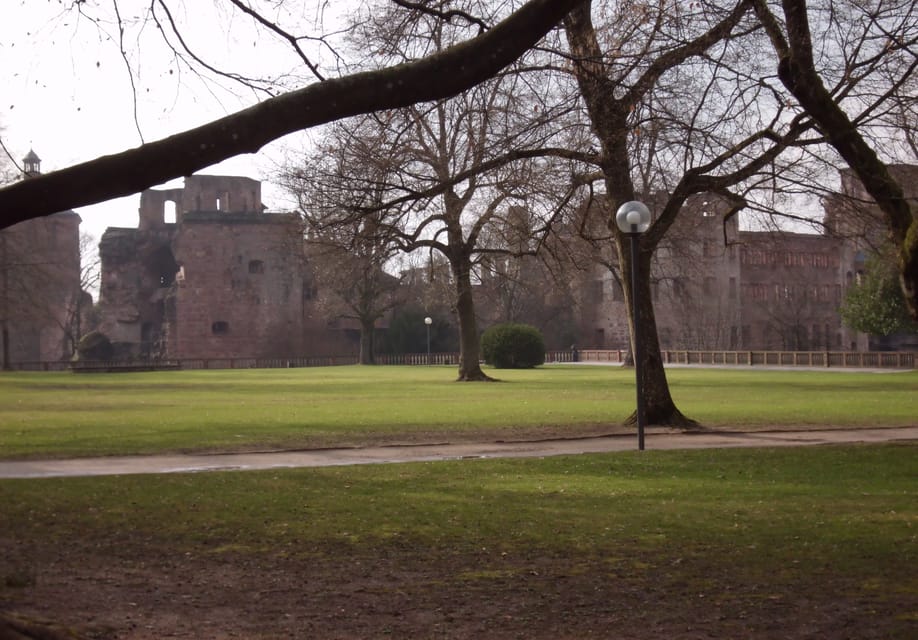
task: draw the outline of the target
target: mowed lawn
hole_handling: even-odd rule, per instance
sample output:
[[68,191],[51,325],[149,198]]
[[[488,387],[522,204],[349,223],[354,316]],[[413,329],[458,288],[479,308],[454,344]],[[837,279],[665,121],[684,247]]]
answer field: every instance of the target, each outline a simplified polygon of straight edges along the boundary
[[[501,383],[455,383],[453,367],[348,366],[304,369],[227,370],[117,374],[0,373],[0,458],[49,457],[346,446],[375,443],[569,436],[610,432],[618,429],[634,408],[634,370],[597,366],[547,366],[525,371],[492,371]],[[672,393],[681,411],[712,429],[884,426],[914,425],[918,417],[918,372],[876,373],[803,371],[758,371],[715,369],[673,369],[668,372]]]
[[[0,616],[7,609],[85,630],[91,638],[311,637],[494,638],[751,638],[912,638],[918,629],[918,443],[888,445],[629,452],[519,460],[476,460],[308,469],[0,481]],[[530,371],[494,371],[504,382],[485,384],[454,383],[452,367],[361,367],[104,375],[0,374],[0,458],[312,446],[451,439],[504,438],[614,431],[634,407],[633,371],[610,367],[549,366]],[[676,402],[685,413],[711,428],[737,429],[914,425],[918,414],[918,373],[851,373],[674,369],[668,372]]]
[[471,460],[335,468],[0,481],[0,602],[41,618],[114,630],[112,638],[293,637],[340,638],[628,638],[632,639],[773,638],[914,638],[918,627],[918,445],[894,445],[630,452],[520,460]]

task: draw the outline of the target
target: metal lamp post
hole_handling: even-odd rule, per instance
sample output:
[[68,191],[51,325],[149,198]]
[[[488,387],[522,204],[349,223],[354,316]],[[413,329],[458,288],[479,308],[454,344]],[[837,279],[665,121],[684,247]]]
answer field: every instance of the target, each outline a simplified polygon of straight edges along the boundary
[[651,222],[651,215],[647,206],[638,201],[629,201],[620,206],[616,213],[616,223],[619,229],[629,237],[630,243],[631,269],[631,296],[633,331],[633,357],[635,366],[636,386],[636,420],[638,435],[638,450],[644,450],[644,428],[645,418],[644,413],[642,367],[643,361],[643,351],[640,318],[639,318],[637,293],[639,269],[638,252],[640,235],[648,229]]
[[432,323],[432,318],[428,316],[424,318],[424,322],[426,326],[427,344],[427,366],[430,366],[430,327]]

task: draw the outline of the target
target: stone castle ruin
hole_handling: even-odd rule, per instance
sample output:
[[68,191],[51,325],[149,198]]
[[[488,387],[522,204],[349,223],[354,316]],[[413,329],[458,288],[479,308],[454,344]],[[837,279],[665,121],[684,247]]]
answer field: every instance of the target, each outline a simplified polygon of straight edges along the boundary
[[[194,175],[187,177],[183,188],[145,190],[141,195],[138,228],[108,228],[99,242],[102,275],[99,306],[102,320],[99,330],[111,339],[118,358],[166,358],[295,357],[304,353],[304,341],[314,328],[304,308],[305,263],[299,222],[296,214],[268,213],[261,202],[261,182],[243,177]],[[335,338],[326,336],[321,345],[311,345],[310,353],[335,348]]]
[[[0,366],[7,369],[15,363],[56,361],[69,358],[80,335],[82,315],[90,306],[89,295],[81,290],[80,245],[79,232],[80,216],[71,210],[19,223],[0,231]],[[23,180],[40,174],[40,158],[31,150],[23,160]]]
[[[301,221],[295,213],[269,213],[261,202],[261,182],[247,177],[196,175],[186,177],[182,188],[149,189],[141,193],[138,228],[109,227],[100,240],[101,284],[96,316],[99,331],[110,339],[117,360],[269,358],[288,359],[356,354],[359,334],[344,316],[328,317],[332,312],[312,276]],[[826,198],[826,234],[798,234],[740,230],[735,217],[725,224],[718,198],[704,193],[691,200],[673,232],[673,241],[658,251],[652,276],[654,302],[662,349],[815,350],[915,349],[915,336],[900,336],[895,342],[879,343],[842,326],[837,307],[863,267],[865,256],[882,234],[882,220],[872,209],[850,173],[842,170],[844,193],[855,198]],[[80,335],[81,311],[88,295],[80,289],[79,216],[71,211],[13,226],[0,232],[0,328],[3,338],[3,364],[68,360]],[[609,270],[598,263],[564,285],[543,278],[529,295],[570,299],[571,327],[578,348],[628,349],[627,317],[622,289]],[[482,327],[496,320],[500,311],[486,296],[487,278],[480,282]],[[892,168],[913,196],[918,167],[900,165]],[[33,153],[24,161],[31,171],[38,172],[38,158]]]

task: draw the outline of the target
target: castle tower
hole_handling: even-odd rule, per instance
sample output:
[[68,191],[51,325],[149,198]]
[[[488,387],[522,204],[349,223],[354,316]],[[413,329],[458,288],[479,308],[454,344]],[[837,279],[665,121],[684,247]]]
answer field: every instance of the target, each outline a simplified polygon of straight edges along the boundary
[[37,155],[34,150],[30,149],[29,153],[23,158],[23,179],[34,177],[41,174],[40,168],[41,160]]
[[[0,231],[0,341],[2,345],[2,366],[9,369],[13,363],[22,364],[68,360],[79,334],[79,306],[83,293],[80,289],[79,215],[71,210],[14,224]],[[23,160],[22,180],[40,175],[41,158],[31,149]]]

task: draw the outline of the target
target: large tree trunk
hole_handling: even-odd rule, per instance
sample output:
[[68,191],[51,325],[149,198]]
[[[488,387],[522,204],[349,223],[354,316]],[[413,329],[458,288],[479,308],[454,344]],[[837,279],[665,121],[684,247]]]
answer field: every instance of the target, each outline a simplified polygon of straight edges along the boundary
[[450,261],[451,267],[456,284],[456,308],[460,337],[459,371],[457,381],[493,381],[480,369],[480,345],[471,284],[471,261],[466,255]]
[[[591,2],[585,2],[565,17],[564,25],[571,50],[576,60],[574,70],[593,128],[602,148],[603,158],[602,165],[607,195],[612,206],[612,217],[607,224],[614,235],[628,307],[632,352],[642,352],[643,405],[646,424],[669,425],[690,428],[698,427],[697,423],[687,418],[678,410],[671,396],[662,361],[650,290],[650,260],[657,243],[646,240],[640,251],[641,276],[639,280],[638,303],[641,327],[642,350],[634,351],[635,330],[631,305],[631,261],[627,238],[618,231],[613,215],[618,206],[635,197],[630,170],[631,166],[627,143],[628,117],[633,105],[625,99],[615,99],[616,85],[605,75],[606,69],[602,63],[603,57],[590,16]],[[636,423],[636,412],[625,422]]]
[[44,620],[39,620],[19,615],[12,612],[0,612],[0,638],[12,640],[79,640],[87,637],[61,625]]
[[[700,425],[682,414],[673,401],[668,384],[662,357],[652,301],[651,279],[649,277],[651,265],[652,249],[640,249],[638,260],[641,277],[638,278],[637,302],[642,348],[636,351],[634,343],[636,332],[633,320],[634,316],[632,304],[633,297],[629,240],[620,240],[616,243],[622,267],[622,284],[625,291],[633,353],[640,353],[642,358],[642,397],[638,400],[643,403],[644,416],[646,425],[661,425],[678,427],[686,429],[698,429]],[[637,410],[624,422],[628,424],[636,424]]]
[[11,370],[12,368],[10,361],[10,356],[9,333],[4,321],[2,328],[0,331],[0,335],[2,335],[2,357],[3,361],[2,368],[4,370]]
[[361,320],[360,346],[359,359],[359,364],[370,365],[375,364],[375,321],[371,320]]

